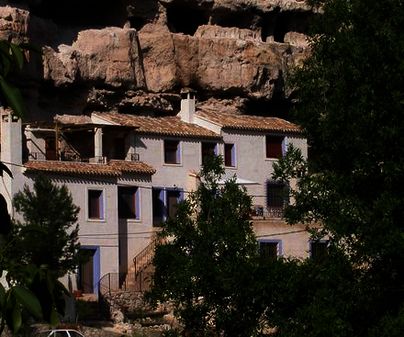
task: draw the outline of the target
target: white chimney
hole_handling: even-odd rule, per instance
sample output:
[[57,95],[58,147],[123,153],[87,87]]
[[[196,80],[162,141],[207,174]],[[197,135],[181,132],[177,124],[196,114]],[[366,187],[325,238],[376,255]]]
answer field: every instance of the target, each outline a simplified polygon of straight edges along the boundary
[[[7,109],[6,111],[3,107],[0,108],[1,120],[1,160],[18,165],[22,165],[22,127],[21,120],[17,116],[13,115],[11,110]],[[20,170],[20,166],[16,169],[16,166],[10,166],[11,171],[15,170]]]
[[179,113],[179,115],[182,121],[189,123],[194,123],[195,103],[195,91],[191,89],[187,88],[181,90],[181,109]]
[[12,174],[13,178],[6,173],[3,174],[2,183],[0,186],[0,192],[6,200],[8,208],[8,210],[12,217],[14,216],[12,204],[12,199],[17,192],[21,189],[23,184],[21,176],[22,170],[22,126],[21,119],[14,115],[10,109],[5,110],[4,108],[0,106],[1,142],[0,160],[8,167]]

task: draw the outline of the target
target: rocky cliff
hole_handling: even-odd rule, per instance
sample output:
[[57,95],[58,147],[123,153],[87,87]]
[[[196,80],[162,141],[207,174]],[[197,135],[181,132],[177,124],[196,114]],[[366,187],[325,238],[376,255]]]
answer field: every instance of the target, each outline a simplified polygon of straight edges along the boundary
[[0,38],[34,43],[43,49],[42,58],[31,53],[31,61],[20,81],[27,99],[29,111],[27,119],[47,119],[58,113],[80,114],[91,111],[116,111],[128,113],[174,114],[179,108],[179,92],[182,87],[191,87],[197,90],[199,103],[238,113],[249,113],[281,116],[286,117],[290,106],[290,97],[284,86],[288,70],[292,66],[297,65],[308,53],[306,34],[310,20],[316,15],[302,0],[118,0],[113,2],[93,0],[72,0],[68,1],[36,0],[0,1]]

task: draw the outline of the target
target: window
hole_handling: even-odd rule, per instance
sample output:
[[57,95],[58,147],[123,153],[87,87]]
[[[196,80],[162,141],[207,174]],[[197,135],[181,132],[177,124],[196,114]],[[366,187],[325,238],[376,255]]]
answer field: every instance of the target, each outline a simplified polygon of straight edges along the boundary
[[267,182],[267,208],[270,216],[279,218],[283,216],[283,211],[284,207],[288,204],[288,188],[285,184],[274,181],[273,182],[269,181],[271,182]]
[[283,151],[284,137],[282,136],[266,136],[266,158],[271,158],[278,159],[282,157],[283,155]]
[[57,330],[59,331],[54,331],[53,336],[51,337],[69,337],[67,333],[67,331],[63,331],[62,329],[61,331]]
[[324,240],[321,240],[317,241],[311,241],[310,244],[310,257],[314,260],[319,261],[324,259],[328,254],[328,241]]
[[96,219],[103,220],[104,218],[104,208],[103,191],[101,190],[88,190],[88,218],[91,219]]
[[164,143],[164,162],[167,164],[180,164],[180,143],[179,141],[171,140],[165,140]]
[[118,187],[118,217],[122,219],[139,219],[139,193],[138,195],[139,189],[136,187]]
[[175,217],[177,210],[178,203],[182,200],[183,196],[182,190],[175,189],[153,188],[152,193],[153,224],[155,226],[160,226],[167,218],[171,218]]
[[235,167],[235,145],[233,144],[224,144],[224,163],[226,167]]
[[279,255],[281,255],[281,241],[279,240],[270,240],[266,241],[259,241],[259,247],[260,257],[265,260],[276,260]]
[[201,146],[202,164],[205,162],[206,158],[210,157],[208,156],[213,156],[217,154],[217,145],[216,143],[208,142],[202,142]]

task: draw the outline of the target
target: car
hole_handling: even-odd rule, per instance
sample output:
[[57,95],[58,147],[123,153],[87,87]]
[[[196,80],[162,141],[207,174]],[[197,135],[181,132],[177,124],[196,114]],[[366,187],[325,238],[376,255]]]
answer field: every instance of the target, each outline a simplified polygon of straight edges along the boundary
[[50,330],[44,330],[39,332],[35,334],[35,337],[85,337],[82,333],[76,330],[72,329],[52,329]]

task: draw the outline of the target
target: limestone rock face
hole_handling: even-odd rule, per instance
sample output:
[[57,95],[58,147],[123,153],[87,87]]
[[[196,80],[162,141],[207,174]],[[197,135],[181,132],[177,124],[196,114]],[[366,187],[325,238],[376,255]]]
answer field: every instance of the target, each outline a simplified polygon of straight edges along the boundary
[[125,29],[108,27],[108,28],[97,30],[87,30],[81,31],[72,46],[60,45],[57,52],[49,48],[45,48],[44,57],[44,78],[53,81],[56,86],[77,82],[101,82],[115,87],[124,86],[131,88],[143,88],[145,84],[140,57],[140,52],[137,37],[137,32],[133,29]]
[[19,0],[14,7],[3,4],[9,2],[0,0],[0,39],[11,39],[15,42],[32,42],[43,49],[42,59],[32,57],[24,84],[30,115],[51,117],[54,113],[77,114],[94,110],[101,111],[118,111],[128,113],[176,114],[179,106],[179,92],[182,87],[190,87],[197,90],[200,103],[238,113],[251,113],[250,107],[257,113],[261,103],[265,105],[265,111],[281,116],[290,105],[290,92],[286,91],[287,72],[290,67],[300,64],[310,53],[306,34],[309,21],[318,14],[300,0],[116,0],[109,13],[107,5],[97,6],[97,0],[71,0],[75,3],[74,11],[68,6],[62,6],[67,13],[60,13],[59,7],[49,0]]
[[242,8],[254,8],[260,10],[264,12],[268,12],[278,8],[281,10],[300,10],[302,9],[307,10],[308,6],[306,5],[304,0],[240,0],[236,1],[232,0],[215,0],[213,5],[217,8],[222,7],[229,8],[233,10],[239,10]]
[[29,12],[25,10],[12,7],[8,6],[3,6],[5,7],[0,7],[0,40],[6,40],[11,39],[13,42],[18,43],[26,42],[28,25],[29,16]]
[[[193,36],[171,33],[163,28],[149,26],[139,32],[139,37],[142,50],[147,88],[154,92],[173,90],[175,86],[190,86],[213,92],[232,92],[254,98],[271,98],[276,85],[280,80],[287,64],[293,63],[294,58],[305,51],[294,49],[289,45],[276,43],[263,43],[254,32],[246,29],[226,28],[215,26],[200,26]],[[291,54],[296,54],[292,58]]]

